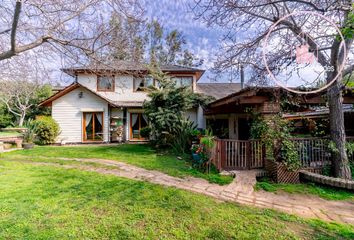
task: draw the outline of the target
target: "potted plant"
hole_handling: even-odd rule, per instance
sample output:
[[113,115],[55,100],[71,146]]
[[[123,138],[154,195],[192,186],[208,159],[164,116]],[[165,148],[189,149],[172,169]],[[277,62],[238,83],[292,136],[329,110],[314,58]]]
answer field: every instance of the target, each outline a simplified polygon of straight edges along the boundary
[[201,157],[200,155],[201,151],[202,150],[200,145],[198,144],[193,144],[191,149],[192,153],[192,157],[195,162],[198,161],[196,162],[200,161]]
[[30,121],[26,125],[27,128],[25,132],[24,130],[23,137],[23,144],[22,144],[24,149],[32,149],[34,147],[35,133],[35,128],[34,124]]

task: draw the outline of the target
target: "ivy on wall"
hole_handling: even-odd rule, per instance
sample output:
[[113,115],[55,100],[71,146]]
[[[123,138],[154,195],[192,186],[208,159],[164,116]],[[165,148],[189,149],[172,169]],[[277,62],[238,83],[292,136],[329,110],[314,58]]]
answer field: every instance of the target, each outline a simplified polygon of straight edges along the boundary
[[292,128],[287,120],[282,119],[280,115],[273,115],[265,118],[260,115],[261,114],[253,113],[253,120],[250,131],[251,138],[256,139],[260,139],[262,143],[266,145],[267,151],[267,157],[271,158],[278,162],[284,163],[286,167],[290,170],[295,170],[299,168],[300,164],[299,157],[294,144],[290,139],[292,137],[291,134]]

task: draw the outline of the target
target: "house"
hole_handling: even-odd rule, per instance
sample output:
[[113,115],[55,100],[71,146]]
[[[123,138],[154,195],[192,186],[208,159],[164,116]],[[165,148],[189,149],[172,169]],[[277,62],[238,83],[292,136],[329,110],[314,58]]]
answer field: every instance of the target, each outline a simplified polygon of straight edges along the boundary
[[[258,114],[265,118],[271,117],[273,115],[282,113],[282,117],[290,120],[301,121],[304,119],[311,119],[328,118],[328,107],[326,110],[326,94],[313,94],[299,95],[293,94],[281,88],[275,87],[246,87],[246,88],[210,103],[204,111],[207,128],[212,128],[214,134],[218,137],[212,157],[213,163],[219,171],[226,170],[261,169],[265,167],[272,177],[275,173],[277,182],[299,182],[299,176],[298,172],[292,175],[285,171],[283,167],[276,166],[270,161],[266,161],[266,149],[264,144],[260,140],[251,138],[250,134],[250,130],[252,122],[253,114]],[[311,137],[301,138],[288,139],[293,142],[299,157],[300,162],[302,167],[310,169],[313,171],[322,171],[324,166],[330,162],[330,150],[327,143],[327,138],[315,138]],[[354,104],[354,92],[350,89],[345,89],[343,95],[344,104],[348,104],[344,110],[347,141],[354,141],[353,134],[353,112],[352,107],[347,107]]]
[[[281,109],[281,99],[288,99],[289,103],[294,102],[296,107],[293,106],[288,113],[283,113],[283,118],[292,119],[326,117],[328,114],[328,108],[325,107],[326,101],[324,94],[313,94],[299,95],[293,94],[279,87],[247,87],[224,97],[218,99],[208,105],[204,112],[206,120],[206,126],[212,128],[215,135],[221,138],[227,139],[248,140],[250,137],[250,126],[252,115],[250,111],[260,114],[265,117],[280,113]],[[347,106],[344,111],[345,115],[347,135],[353,134],[353,124],[351,120],[352,116],[352,108],[347,108],[354,103],[354,93],[351,91],[345,91],[344,98],[344,103]],[[318,111],[320,106],[323,111]]]
[[[147,94],[144,90],[144,88],[158,83],[149,76],[147,67],[142,64],[127,62],[117,62],[116,64],[108,66],[93,66],[69,68],[62,69],[63,72],[71,76],[75,79],[72,84],[60,90],[52,96],[41,103],[41,106],[51,107],[52,112],[52,116],[59,124],[61,131],[57,141],[61,143],[81,143],[127,141],[140,141],[147,140],[140,136],[140,130],[148,125],[147,119],[143,112],[142,106],[144,101],[148,99]],[[225,96],[240,89],[240,84],[213,84],[205,83],[199,84],[198,81],[204,73],[204,70],[173,65],[160,66],[161,70],[169,75],[180,86],[189,86],[195,92],[212,95],[217,99]],[[195,122],[198,128],[205,128],[205,119],[203,114],[203,110],[201,107],[189,110],[186,115],[191,121]]]

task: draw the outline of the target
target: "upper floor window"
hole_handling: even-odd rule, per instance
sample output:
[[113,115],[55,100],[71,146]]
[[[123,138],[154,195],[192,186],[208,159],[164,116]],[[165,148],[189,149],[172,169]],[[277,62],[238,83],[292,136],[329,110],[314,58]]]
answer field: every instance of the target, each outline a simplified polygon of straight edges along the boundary
[[114,76],[98,76],[97,81],[97,91],[109,91],[113,92],[114,90],[115,85],[114,80]]
[[188,87],[192,88],[193,84],[193,77],[191,76],[176,76],[178,77],[173,77],[172,80],[174,80],[176,84],[176,87]]
[[155,82],[153,78],[151,77],[140,77],[138,78],[134,78],[134,91],[144,91],[144,89],[150,86],[154,86],[155,84]]

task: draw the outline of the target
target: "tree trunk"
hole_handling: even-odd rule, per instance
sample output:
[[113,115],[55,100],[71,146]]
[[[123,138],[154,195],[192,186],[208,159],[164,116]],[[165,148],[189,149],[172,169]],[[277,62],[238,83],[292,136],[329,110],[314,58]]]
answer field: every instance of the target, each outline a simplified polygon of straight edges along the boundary
[[19,127],[22,127],[23,126],[26,114],[26,112],[22,112],[19,120]]
[[332,165],[335,178],[336,177],[346,179],[351,179],[351,172],[345,146],[346,140],[344,121],[343,104],[343,100],[341,88],[341,80],[340,78],[329,88],[328,93],[330,128],[331,139],[334,143],[337,151],[333,152]]

